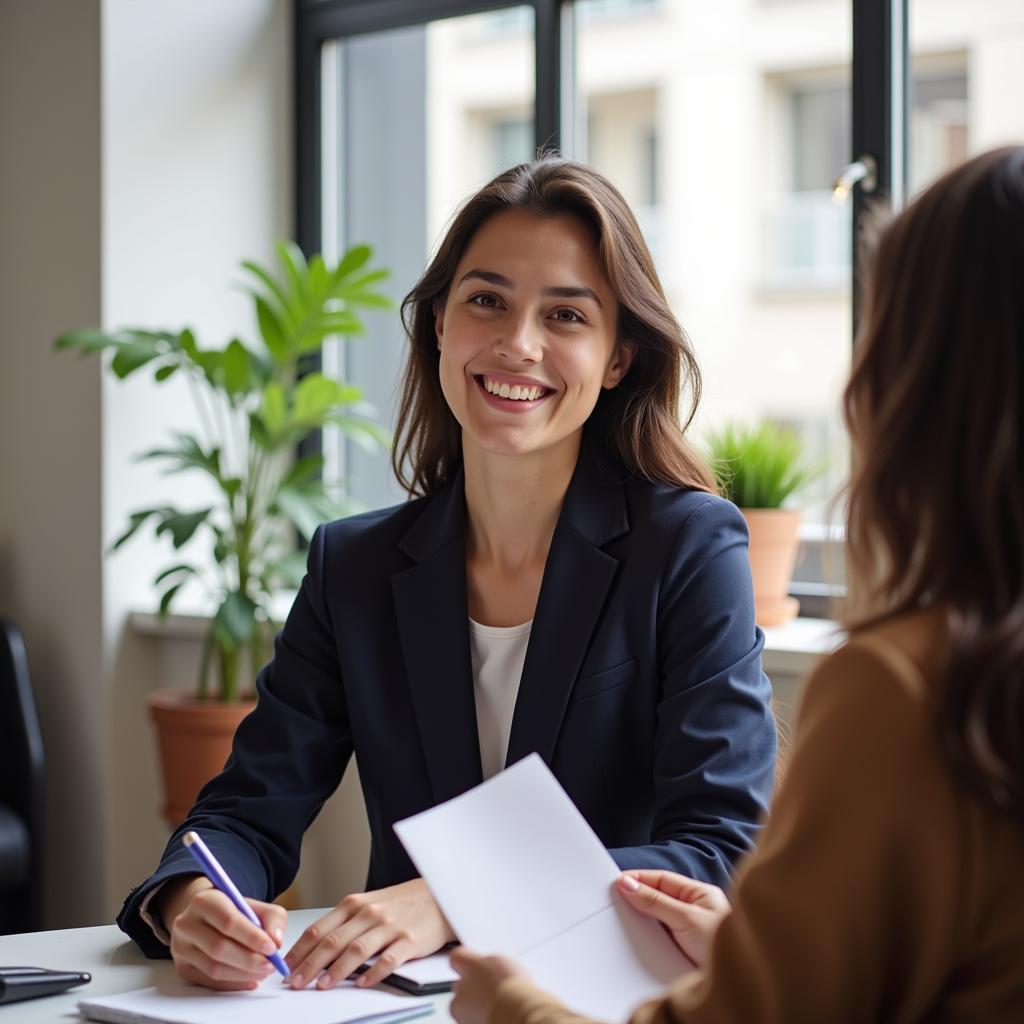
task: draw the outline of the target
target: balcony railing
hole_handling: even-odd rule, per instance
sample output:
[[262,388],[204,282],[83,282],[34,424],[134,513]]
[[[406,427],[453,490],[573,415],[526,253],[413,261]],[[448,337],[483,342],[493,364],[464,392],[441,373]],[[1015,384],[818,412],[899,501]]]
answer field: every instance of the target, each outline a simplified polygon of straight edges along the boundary
[[767,287],[785,289],[830,289],[848,286],[850,277],[851,219],[849,206],[835,206],[829,191],[808,191],[781,194],[777,203],[765,216],[763,277]]

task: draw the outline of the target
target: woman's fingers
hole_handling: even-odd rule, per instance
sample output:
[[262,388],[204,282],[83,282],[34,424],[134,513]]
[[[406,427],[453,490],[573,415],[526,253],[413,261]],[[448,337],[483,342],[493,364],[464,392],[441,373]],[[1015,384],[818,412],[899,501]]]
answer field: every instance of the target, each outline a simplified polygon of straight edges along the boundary
[[275,944],[276,948],[280,948],[284,940],[284,933],[287,923],[287,909],[277,904],[250,899],[246,900],[252,908],[263,925],[263,931],[271,937]]
[[370,968],[359,983],[364,986],[372,984],[391,973],[405,960],[435,952],[452,938],[451,929],[423,881],[415,879],[389,888],[368,893],[349,895],[335,908],[308,928],[285,958],[292,972],[290,982],[294,988],[303,988],[316,978],[322,987],[330,987],[351,974],[360,964],[381,953],[381,963]]
[[339,980],[347,976],[368,957],[378,951],[362,937],[375,926],[362,915],[358,914],[352,918],[339,920],[337,915],[330,913],[308,928],[302,937],[311,943],[306,954],[302,956],[298,944],[288,954],[288,962],[292,972],[288,982],[295,988],[303,988],[338,961],[343,961],[346,972],[343,976],[335,973]]
[[468,971],[482,963],[485,958],[481,955],[473,952],[463,945],[459,945],[452,949],[449,959],[450,964],[453,970],[461,976],[465,975]]
[[728,910],[730,905],[724,893],[719,887],[684,876],[674,872],[659,870],[630,870],[624,875],[634,879],[642,884],[658,890],[677,900],[706,907],[713,910]]
[[620,877],[619,888],[629,904],[646,915],[653,917],[669,927],[675,929],[685,925],[688,921],[688,915],[691,911],[690,905],[650,885],[642,883],[631,875],[624,875]]
[[285,956],[285,960],[293,974],[299,967],[324,940],[326,936],[343,925],[350,915],[344,908],[347,905],[343,902],[307,927]]
[[[239,969],[224,961],[209,955],[201,947],[192,947],[184,952],[188,972],[193,972],[198,976],[198,983],[220,989],[246,989],[255,987],[274,970],[272,966],[265,958],[262,964],[252,969]],[[186,980],[197,980],[186,976]]]
[[[393,929],[389,926],[378,926],[356,933],[350,940],[340,939],[339,944],[344,943],[340,956],[321,965],[322,972],[317,978],[317,987],[323,989],[331,988],[351,975],[356,969],[394,939]],[[315,952],[306,962],[314,965],[319,958]],[[307,966],[303,965],[299,970],[309,976],[313,976]],[[358,917],[353,922],[354,926],[362,923]]]
[[412,953],[411,944],[406,938],[400,937],[383,949],[376,961],[355,983],[360,987],[370,987],[381,982],[391,974],[411,957]]
[[193,911],[199,920],[230,941],[251,951],[265,956],[276,951],[276,943],[262,928],[255,925],[243,916],[227,896],[216,890],[205,890],[196,896],[184,918],[189,917]]
[[[658,877],[650,878],[656,885],[645,884],[636,877],[638,873],[631,871],[620,876],[619,889],[625,900],[637,910],[659,921],[666,926],[677,945],[688,958],[699,967],[707,962],[712,941],[719,925],[729,912],[729,905],[722,892],[716,887],[677,876],[668,879]],[[662,885],[681,896],[672,895],[657,886]]]
[[183,945],[199,950],[204,956],[228,969],[245,972],[252,976],[263,974],[266,966],[271,966],[265,956],[252,950],[204,923],[200,923],[183,937]]
[[[232,990],[253,988],[273,971],[273,967],[265,957],[279,946],[278,935],[272,936],[246,919],[225,895],[213,889],[205,889],[195,895],[188,905],[174,920],[171,931],[171,952],[179,976],[191,982],[220,990]],[[287,915],[283,908],[257,901],[249,901],[258,916],[282,937]]]
[[480,955],[459,947],[452,951],[450,963],[460,977],[453,987],[453,997],[448,1009],[452,1017],[460,1024],[483,1024],[490,1019],[496,999],[498,989],[504,980],[513,977],[526,977],[525,972],[516,962],[504,957]]

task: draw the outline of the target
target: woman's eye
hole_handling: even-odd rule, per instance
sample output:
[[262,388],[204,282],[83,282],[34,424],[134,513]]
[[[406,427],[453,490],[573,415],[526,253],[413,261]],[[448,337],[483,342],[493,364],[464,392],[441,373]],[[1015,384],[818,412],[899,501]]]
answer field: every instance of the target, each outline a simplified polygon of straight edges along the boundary
[[495,295],[488,293],[480,293],[470,297],[468,300],[469,303],[474,304],[488,308],[495,308],[499,302]]
[[585,319],[579,311],[569,307],[564,307],[554,311],[554,316],[557,320],[568,323],[577,322],[584,323]]

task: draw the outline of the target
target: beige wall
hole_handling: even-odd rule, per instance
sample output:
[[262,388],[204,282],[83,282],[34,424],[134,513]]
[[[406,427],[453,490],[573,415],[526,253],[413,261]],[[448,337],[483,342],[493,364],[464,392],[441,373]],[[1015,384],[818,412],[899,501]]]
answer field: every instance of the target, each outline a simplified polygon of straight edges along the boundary
[[110,738],[101,618],[101,386],[99,365],[54,358],[50,345],[61,329],[100,321],[101,181],[100,136],[100,5],[98,0],[65,0],[45,3],[17,2],[0,6],[0,556],[0,613],[15,620],[25,634],[47,752],[47,802],[46,915],[53,923],[82,924],[98,921],[103,904],[102,873],[109,822],[106,782]]

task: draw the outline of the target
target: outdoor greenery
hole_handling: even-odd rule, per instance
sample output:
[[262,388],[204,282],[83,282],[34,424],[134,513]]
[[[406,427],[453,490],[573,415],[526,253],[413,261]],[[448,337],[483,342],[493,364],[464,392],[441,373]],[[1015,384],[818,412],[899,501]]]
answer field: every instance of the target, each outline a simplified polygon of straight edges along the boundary
[[203,473],[212,484],[209,505],[185,509],[169,505],[139,509],[112,546],[117,550],[148,523],[177,550],[203,537],[209,546],[209,556],[178,560],[160,572],[153,583],[162,590],[160,613],[166,613],[182,587],[192,579],[202,584],[218,606],[204,643],[198,697],[210,696],[211,663],[216,659],[217,695],[225,701],[238,700],[242,651],[249,650],[253,666],[259,667],[270,657],[270,601],[275,590],[300,584],[305,556],[295,550],[295,529],[308,539],[319,523],[345,513],[348,507],[328,492],[321,479],[322,456],[296,456],[300,442],[330,423],[369,450],[389,443],[388,434],[376,421],[359,388],[324,375],[315,368],[325,338],[358,336],[364,329],[356,309],[391,309],[391,301],[376,288],[389,271],[369,268],[372,254],[368,246],[353,247],[332,267],[318,254],[307,261],[294,243],[278,243],[279,273],[251,261],[243,262],[247,290],[254,302],[258,333],[255,345],[233,337],[221,348],[201,349],[193,330],[76,330],[57,338],[56,347],[92,354],[112,350],[111,369],[121,380],[147,367],[159,383],[176,376],[187,381],[196,412],[195,424],[175,434],[166,445],[140,454],[140,460],[158,460],[166,473]]
[[807,459],[801,439],[791,431],[767,421],[750,426],[731,422],[708,434],[707,453],[723,495],[741,508],[760,509],[778,508],[824,471],[823,466]]

